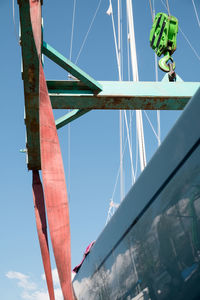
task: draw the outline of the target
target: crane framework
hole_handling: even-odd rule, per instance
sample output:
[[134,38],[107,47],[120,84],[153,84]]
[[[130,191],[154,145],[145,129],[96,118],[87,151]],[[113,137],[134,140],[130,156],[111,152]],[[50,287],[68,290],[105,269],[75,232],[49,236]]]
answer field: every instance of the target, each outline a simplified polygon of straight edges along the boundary
[[[70,239],[68,205],[63,166],[59,143],[56,130],[94,109],[159,110],[181,110],[200,87],[200,82],[183,82],[180,78],[175,82],[169,82],[165,79],[161,82],[133,82],[97,81],[75,65],[43,40],[41,10],[42,0],[18,0],[20,15],[22,56],[23,62],[22,78],[24,82],[26,139],[27,167],[33,171],[33,192],[38,233],[50,299],[55,299],[52,284],[52,279],[48,246],[46,229],[45,209],[47,214],[52,244],[64,299],[74,299],[71,283]],[[42,63],[42,53],[75,77],[78,80],[68,81],[46,81]],[[54,121],[52,109],[72,109],[69,113]],[[39,176],[39,169],[42,173],[44,192]],[[63,229],[58,232],[58,227]],[[63,243],[62,248],[59,243]]]

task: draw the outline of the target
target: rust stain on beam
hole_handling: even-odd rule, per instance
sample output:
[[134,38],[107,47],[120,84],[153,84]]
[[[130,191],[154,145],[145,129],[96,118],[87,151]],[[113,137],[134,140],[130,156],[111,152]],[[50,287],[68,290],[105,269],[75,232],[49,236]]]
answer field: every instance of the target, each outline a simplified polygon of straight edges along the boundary
[[[41,3],[39,0],[35,1],[29,0],[18,1],[20,14],[21,34],[22,57],[23,67],[23,71],[22,76],[24,83],[25,105],[25,121],[27,136],[26,146],[28,159],[28,169],[34,170],[38,170],[41,168],[40,157],[39,134],[39,67],[41,52]],[[33,6],[30,9],[30,1],[35,2]],[[35,33],[33,35],[33,29]]]

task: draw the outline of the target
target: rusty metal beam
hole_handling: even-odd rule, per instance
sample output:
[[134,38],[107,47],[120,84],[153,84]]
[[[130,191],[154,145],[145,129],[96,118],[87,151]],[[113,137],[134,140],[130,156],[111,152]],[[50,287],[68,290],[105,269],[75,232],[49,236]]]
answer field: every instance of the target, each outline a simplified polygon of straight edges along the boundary
[[58,129],[66,125],[76,119],[80,117],[90,111],[91,110],[81,109],[75,109],[73,110],[56,120],[56,128]]
[[99,93],[102,89],[102,88],[98,81],[94,80],[92,77],[82,70],[77,66],[71,62],[71,61],[66,58],[51,46],[45,42],[43,40],[42,51],[46,56],[57,64],[64,69],[74,76],[82,82],[89,88],[95,92],[95,93]]
[[200,86],[200,82],[124,82],[117,82],[107,81],[109,82],[99,81],[104,90],[97,95],[93,94],[91,90],[83,89],[80,83],[77,87],[75,82],[67,81],[50,81],[47,82],[49,94],[53,109],[88,109],[86,110],[94,109],[126,109],[163,110],[182,110],[190,99],[193,96]]
[[[28,169],[36,170],[40,169],[40,158],[39,135],[39,70],[41,42],[41,4],[39,0],[37,4],[39,7],[38,11],[33,8],[30,8],[29,0],[18,0],[20,16],[21,34],[22,55],[23,69],[22,76],[24,83],[25,105],[25,121],[27,133],[27,139],[26,144],[28,163]],[[35,17],[33,22],[31,22],[31,16],[34,12]],[[33,31],[33,27],[38,34],[34,37]]]

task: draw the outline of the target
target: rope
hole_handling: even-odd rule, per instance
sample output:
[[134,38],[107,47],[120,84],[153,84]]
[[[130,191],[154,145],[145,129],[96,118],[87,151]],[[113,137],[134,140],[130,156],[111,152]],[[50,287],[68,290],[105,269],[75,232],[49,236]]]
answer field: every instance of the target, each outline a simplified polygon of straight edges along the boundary
[[[139,81],[138,67],[137,60],[136,46],[135,37],[134,27],[133,16],[132,2],[131,0],[127,0],[127,11],[129,27],[130,39],[131,57],[132,65],[133,81],[135,81],[135,82]],[[140,162],[141,170],[142,172],[146,164],[146,156],[145,149],[144,134],[143,129],[142,112],[138,110],[137,109],[136,113],[137,133],[139,141]]]
[[120,127],[119,125],[120,142],[120,200],[122,201],[124,197],[124,193],[123,176],[123,138],[122,121],[122,110],[120,110],[119,113],[119,123]]
[[71,39],[70,46],[70,53],[69,58],[71,61],[72,55],[73,40],[74,32],[74,28],[75,16],[76,4],[76,0],[74,0],[73,12],[72,23]]
[[[70,203],[71,195],[71,183],[70,185],[71,177],[70,179],[71,171],[71,125],[69,122],[67,129],[68,127],[68,137],[67,141],[68,151],[68,195],[69,201]],[[70,50],[69,59],[72,60],[72,52],[73,46],[74,28],[75,19],[76,5],[76,0],[74,0],[73,10],[72,17],[72,28],[71,33]],[[70,74],[69,75],[70,77]]]
[[[183,36],[186,41],[189,45],[191,49],[199,61],[200,61],[200,57],[195,49],[192,45],[191,43],[183,31],[179,25],[179,30]],[[165,8],[167,9],[167,7],[163,1],[164,0],[161,0],[162,3]]]
[[[119,166],[116,178],[114,187],[111,199],[112,201],[114,198],[114,196],[115,194],[118,181],[120,172],[120,166]],[[125,141],[123,150],[122,155],[124,158],[124,155],[126,148],[128,140],[128,138],[127,136]],[[138,158],[137,160],[138,155],[138,153],[137,155],[138,151],[136,151],[136,170],[137,168],[137,164]],[[132,121],[132,115],[131,113],[130,122],[131,123]],[[137,138],[136,141],[137,145],[138,144],[137,142]]]
[[132,153],[131,144],[129,130],[127,119],[126,110],[124,110],[124,114],[126,127],[127,131],[127,135],[129,150],[131,165],[132,182],[132,186],[135,182],[135,174],[133,164],[133,157]]
[[153,23],[154,18],[153,11],[152,4],[151,0],[149,0],[150,9],[151,11],[152,21]]
[[200,57],[195,49],[192,45],[191,43],[185,34],[180,27],[179,25],[179,29],[185,39],[194,53],[198,60],[200,61]]
[[67,165],[68,171],[68,195],[69,201],[70,203],[71,197],[71,125],[69,122],[68,127],[68,167]]
[[170,12],[169,4],[168,0],[166,0],[166,4],[168,12],[169,17],[171,15]]
[[116,33],[114,19],[112,7],[112,0],[110,0],[109,14],[107,10],[107,12],[110,16],[111,14],[112,25],[114,38],[115,48],[117,62],[118,70],[118,74],[120,79],[119,79],[121,82],[121,74],[120,65],[119,56],[117,42]]
[[159,137],[155,130],[151,121],[146,111],[144,111],[146,117],[150,125],[155,136],[158,141],[159,141]]
[[195,13],[199,27],[200,27],[200,22],[199,18],[196,7],[194,0],[192,0],[193,5]]
[[139,145],[137,135],[135,136],[136,138],[136,157],[135,172],[135,176],[137,176],[138,167],[139,155]]
[[[119,176],[121,173],[120,180],[120,198],[122,202],[124,192],[123,189],[123,157],[124,153],[122,143],[122,114],[120,110],[119,114],[120,132],[120,164],[117,175],[114,187],[113,193],[111,199],[112,202],[113,200],[117,185]],[[113,33],[115,48],[117,63],[118,73],[119,81],[123,80],[122,79],[121,68],[121,54],[119,50],[120,48],[120,40],[119,38],[117,43],[115,24],[114,20],[113,11],[112,0],[109,0],[109,7],[107,11],[107,14],[112,17],[111,18],[112,23]],[[111,210],[112,208],[110,205],[108,212],[106,223],[107,224],[111,214]],[[120,37],[120,32],[121,28],[119,26],[119,20],[118,23],[118,34]],[[119,13],[118,14],[118,20],[120,19],[119,17]],[[118,2],[118,7],[119,9],[119,0]],[[118,8],[118,12],[119,12],[119,10]]]
[[131,79],[130,66],[130,53],[129,42],[129,38],[128,25],[128,21],[127,23],[127,58],[128,62],[127,60],[128,68],[128,81],[132,80]]
[[[123,123],[123,119],[122,110],[120,110],[119,113],[119,127],[120,145],[120,201],[122,201],[124,197],[124,185],[123,166]],[[121,82],[122,78],[122,54],[121,49],[122,41],[121,14],[121,0],[118,0],[118,46],[119,64],[118,68],[119,72],[119,79]]]
[[89,34],[95,19],[100,7],[102,0],[100,0],[97,6],[97,8],[95,12],[91,22],[88,30],[86,34],[80,49],[76,59],[75,64],[78,62],[79,58],[84,46]]
[[124,66],[123,51],[124,51],[123,46],[123,28],[122,24],[123,26],[122,17],[122,1],[120,0],[120,13],[121,15],[120,20],[121,24],[120,28],[121,32],[121,65],[122,79],[123,81],[123,75],[124,71],[123,73]]
[[15,35],[17,40],[17,43],[20,44],[19,35],[18,36],[17,31],[15,19],[15,6],[14,2],[15,0],[12,1],[12,6],[13,18],[13,22],[15,31]]
[[[157,127],[158,133],[156,134],[158,141],[158,146],[160,146],[161,142],[161,132],[160,128],[161,130],[160,123],[160,111],[158,110],[156,111],[157,117]],[[155,70],[155,79],[157,83],[158,81],[158,59],[156,53],[154,54]],[[150,3],[150,7],[152,19],[153,21],[155,17],[155,4],[154,0],[153,1],[153,9],[152,7],[151,0],[149,0]]]
[[122,76],[121,63],[121,11],[120,2],[122,1],[118,0],[118,46],[119,60],[120,70],[121,74],[120,75],[122,80]]
[[161,131],[160,116],[160,112],[161,111],[157,110],[157,123],[158,135],[157,133],[158,137],[158,146],[160,146],[161,142]]

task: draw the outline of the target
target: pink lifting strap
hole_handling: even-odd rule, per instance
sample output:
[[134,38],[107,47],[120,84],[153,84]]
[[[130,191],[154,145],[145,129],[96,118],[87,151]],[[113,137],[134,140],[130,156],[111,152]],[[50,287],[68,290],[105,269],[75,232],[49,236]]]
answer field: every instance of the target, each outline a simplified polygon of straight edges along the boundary
[[45,273],[47,284],[50,300],[55,300],[52,275],[49,251],[48,243],[47,228],[45,209],[45,205],[44,200],[42,184],[41,183],[39,174],[40,173],[36,170],[32,172],[33,176],[33,181],[32,185],[33,189],[33,196],[35,213],[36,223],[39,240],[42,257]]
[[73,295],[71,279],[71,261],[70,232],[69,215],[67,194],[64,171],[60,147],[54,117],[49,97],[45,78],[42,66],[40,62],[40,98],[39,107],[40,141],[41,163],[45,200],[49,227],[52,244],[59,277],[64,299],[65,300],[69,300],[74,299]]

